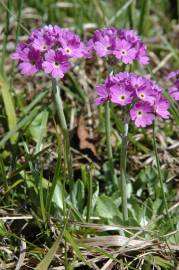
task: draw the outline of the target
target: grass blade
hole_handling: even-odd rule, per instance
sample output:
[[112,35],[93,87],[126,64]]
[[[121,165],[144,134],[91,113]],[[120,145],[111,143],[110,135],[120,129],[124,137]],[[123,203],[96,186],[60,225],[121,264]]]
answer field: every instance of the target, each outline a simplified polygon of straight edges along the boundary
[[142,0],[141,3],[142,1],[142,6],[141,8],[139,22],[138,27],[138,31],[140,35],[142,35],[144,30],[144,22],[146,21],[146,17],[148,9],[148,0]]
[[86,222],[90,222],[90,217],[92,205],[93,189],[93,183],[92,174],[91,172],[92,168],[90,168],[88,174],[89,175],[87,183],[88,194],[87,201],[87,211],[86,218]]
[[8,132],[6,134],[0,142],[0,148],[2,148],[7,141],[18,131],[26,125],[30,123],[39,112],[39,108],[35,108],[30,114],[26,116],[21,120],[20,120],[14,128]]
[[[60,244],[66,228],[68,221],[69,212],[68,215],[65,221],[63,228],[61,232],[46,255],[43,259],[38,265],[36,268],[36,270],[46,270],[50,269],[48,268],[56,253]],[[70,210],[69,211],[70,213]]]
[[89,264],[81,253],[77,243],[76,243],[74,239],[71,235],[66,229],[64,234],[66,239],[69,243],[70,243],[78,258],[83,262],[90,267],[90,266]]
[[[16,123],[17,119],[16,118],[16,114],[14,105],[12,97],[10,92],[10,88],[8,83],[5,78],[1,74],[0,77],[0,87],[4,104],[5,108],[5,110],[8,120],[8,126],[10,131],[11,131],[16,127]],[[17,136],[15,133],[11,136],[11,143],[14,144],[16,142]]]
[[126,2],[116,13],[113,17],[109,20],[107,25],[109,26],[115,23],[116,19],[126,10],[133,1],[134,0],[130,0]]

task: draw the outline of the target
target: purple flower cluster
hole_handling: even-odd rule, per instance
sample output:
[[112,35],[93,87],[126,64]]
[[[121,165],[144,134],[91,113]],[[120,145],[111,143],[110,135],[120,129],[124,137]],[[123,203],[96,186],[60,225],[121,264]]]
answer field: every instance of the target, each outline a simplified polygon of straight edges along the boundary
[[155,83],[155,82],[144,77],[133,73],[121,72],[112,77],[112,75],[107,78],[103,84],[97,86],[96,89],[98,96],[96,100],[96,104],[99,105],[104,103],[109,100],[113,103],[117,104],[122,107],[127,106],[130,111],[130,117],[135,123],[136,127],[146,127],[147,125],[151,125],[156,115],[157,116],[164,119],[168,119],[170,115],[168,111],[169,107],[169,103],[162,93],[163,92],[162,88]]
[[171,80],[175,83],[169,88],[169,94],[177,101],[179,101],[179,70],[175,70],[177,71],[172,71],[167,77],[167,79]]
[[35,29],[27,40],[17,45],[15,53],[12,54],[12,59],[18,60],[18,65],[20,70],[23,75],[32,75],[39,71],[43,71],[48,74],[55,78],[62,78],[66,72],[68,72],[71,67],[70,59],[72,58],[76,59],[85,56],[85,46],[83,42],[81,42],[79,36],[67,29],[59,28],[61,27],[49,25],[38,29]]
[[111,27],[109,28],[105,28],[100,30],[96,30],[93,37],[88,42],[88,46],[91,50],[95,51],[98,56],[102,57],[110,55],[112,55],[123,62],[125,64],[129,64],[133,62],[135,60],[139,61],[140,63],[144,65],[149,63],[149,58],[147,52],[147,50],[144,44],[141,40],[136,31],[125,29],[119,29]]

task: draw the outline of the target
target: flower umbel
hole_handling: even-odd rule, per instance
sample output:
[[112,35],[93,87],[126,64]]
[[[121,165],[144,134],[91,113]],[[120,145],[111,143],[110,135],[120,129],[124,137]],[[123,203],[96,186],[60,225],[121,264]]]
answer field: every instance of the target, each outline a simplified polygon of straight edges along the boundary
[[38,29],[33,30],[31,34],[28,39],[24,42],[17,45],[15,53],[12,54],[12,59],[18,60],[18,66],[22,74],[28,76],[33,75],[39,71],[43,71],[48,74],[55,78],[62,78],[66,72],[68,72],[71,67],[69,60],[72,58],[75,59],[85,56],[85,47],[84,43],[80,41],[80,38],[76,34],[71,31],[67,29],[63,29],[57,26],[48,25]]
[[117,104],[122,107],[126,107],[129,115],[134,122],[137,127],[145,127],[152,124],[153,121],[156,115],[161,119],[168,119],[170,115],[168,110],[169,108],[169,103],[163,95],[163,91],[161,87],[154,81],[146,78],[146,77],[138,75],[134,73],[125,72],[121,72],[113,76],[109,76],[103,84],[96,87],[99,96],[97,99],[97,105],[101,104],[109,100],[113,103]]
[[125,64],[129,64],[133,62],[135,60],[139,61],[139,63],[144,65],[149,63],[149,58],[148,56],[146,47],[136,32],[132,30],[124,29],[120,29],[112,27],[108,27],[110,28],[105,28],[98,30],[96,30],[93,36],[88,42],[90,49],[95,52],[98,56],[103,57],[110,55],[115,57],[120,60]]

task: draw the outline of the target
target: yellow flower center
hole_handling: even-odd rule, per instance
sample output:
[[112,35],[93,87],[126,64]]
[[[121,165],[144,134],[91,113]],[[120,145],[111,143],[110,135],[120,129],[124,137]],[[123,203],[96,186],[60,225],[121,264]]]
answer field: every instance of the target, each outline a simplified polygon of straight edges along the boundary
[[124,49],[121,50],[121,55],[124,55],[122,56],[126,55],[126,50]]
[[71,53],[71,49],[70,48],[66,48],[65,50],[67,54],[70,54]]
[[32,60],[31,63],[33,65],[35,65],[36,61],[35,63],[35,60]]
[[123,95],[121,95],[120,98],[121,100],[125,100],[127,98]]
[[59,67],[60,66],[59,62],[56,61],[53,63],[54,67]]
[[139,116],[143,115],[142,114],[142,111],[138,111],[137,114]]
[[109,45],[104,48],[107,50],[111,49],[110,48],[110,45]]
[[140,96],[143,100],[145,98],[145,94],[143,93],[141,93]]
[[43,45],[40,47],[41,51],[44,51],[48,49],[48,46],[44,44],[45,45]]

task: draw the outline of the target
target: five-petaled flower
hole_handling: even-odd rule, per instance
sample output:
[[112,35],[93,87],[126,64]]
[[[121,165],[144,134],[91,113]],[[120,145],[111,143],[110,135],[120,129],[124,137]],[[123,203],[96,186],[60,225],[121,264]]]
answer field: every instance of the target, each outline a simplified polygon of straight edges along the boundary
[[42,65],[43,69],[44,69],[45,73],[50,74],[55,78],[63,78],[65,73],[69,70],[71,66],[68,60],[68,57],[65,55],[60,51],[49,50],[45,55],[45,60]]
[[130,111],[130,115],[132,120],[134,121],[136,126],[139,127],[146,127],[147,125],[151,125],[154,119],[154,115],[152,109],[152,108],[149,104],[141,102],[137,102]]

